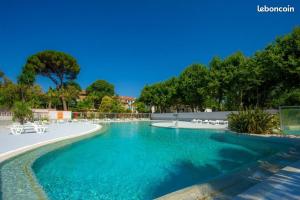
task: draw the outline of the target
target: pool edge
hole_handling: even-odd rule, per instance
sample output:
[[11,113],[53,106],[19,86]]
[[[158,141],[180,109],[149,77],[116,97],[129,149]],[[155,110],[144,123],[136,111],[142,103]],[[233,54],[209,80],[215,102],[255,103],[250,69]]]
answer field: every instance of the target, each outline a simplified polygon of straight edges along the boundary
[[0,154],[0,164],[7,160],[8,160],[14,157],[22,154],[28,151],[33,150],[40,147],[57,142],[65,140],[72,139],[86,135],[93,133],[102,129],[104,127],[98,124],[94,124],[96,125],[96,128],[91,129],[91,130],[80,133],[67,136],[60,137],[53,139],[48,140],[41,142],[36,143],[31,145],[29,145],[22,147]]
[[[79,133],[67,136],[60,137],[53,139],[41,142],[26,146],[4,153],[0,155],[0,167],[11,161],[28,153],[37,151],[40,149],[46,148],[53,145],[58,144],[65,143],[69,141],[72,143],[80,141],[88,138],[99,131],[101,131],[101,134],[105,132],[106,128],[105,125],[94,124],[96,127],[84,132]],[[41,186],[36,177],[33,171],[32,166],[36,159],[43,155],[39,155],[33,159],[26,160],[26,162],[19,170],[23,171],[29,183],[31,190],[34,192],[35,196],[29,199],[47,200],[48,198],[44,190]],[[0,177],[0,200],[2,200],[4,194],[2,190],[2,177]],[[49,152],[62,147],[66,144],[62,144],[49,151]]]

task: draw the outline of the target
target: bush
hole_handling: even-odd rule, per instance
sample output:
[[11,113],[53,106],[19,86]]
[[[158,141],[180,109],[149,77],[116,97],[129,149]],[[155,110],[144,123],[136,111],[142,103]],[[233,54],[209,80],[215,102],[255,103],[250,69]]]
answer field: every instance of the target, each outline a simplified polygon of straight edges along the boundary
[[32,119],[33,115],[32,111],[30,107],[27,103],[23,102],[15,102],[15,103],[12,110],[13,114],[13,118],[14,122],[16,120],[20,122],[22,124],[28,120]]
[[150,109],[142,102],[136,102],[135,104],[136,110],[140,113],[149,113],[150,111]]
[[269,134],[273,133],[273,129],[279,128],[278,127],[278,118],[275,116],[267,112],[257,108],[255,109],[247,109],[240,111],[237,113],[232,113],[228,116],[229,124],[229,128],[235,132],[244,133],[265,134]]

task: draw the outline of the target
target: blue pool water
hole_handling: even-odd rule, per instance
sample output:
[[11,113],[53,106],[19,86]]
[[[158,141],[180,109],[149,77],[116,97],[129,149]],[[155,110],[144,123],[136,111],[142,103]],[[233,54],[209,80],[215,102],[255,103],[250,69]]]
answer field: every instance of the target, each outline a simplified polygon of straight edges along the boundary
[[283,146],[273,143],[267,143],[252,137],[238,135],[223,131],[157,128],[149,126],[149,123],[117,123],[111,125],[105,133],[73,144],[49,153],[39,158],[33,165],[33,169],[39,182],[42,186],[50,199],[87,199],[91,200],[100,199],[152,199],[197,183],[203,182],[241,167],[249,163],[270,155],[282,150]]

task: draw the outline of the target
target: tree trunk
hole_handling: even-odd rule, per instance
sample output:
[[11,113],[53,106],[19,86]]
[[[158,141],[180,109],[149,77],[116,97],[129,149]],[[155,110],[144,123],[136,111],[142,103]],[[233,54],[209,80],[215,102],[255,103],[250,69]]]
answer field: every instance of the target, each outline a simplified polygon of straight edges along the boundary
[[240,91],[240,107],[243,108],[243,91]]
[[222,110],[222,104],[221,103],[223,98],[223,94],[219,91],[218,100],[218,105],[220,110]]
[[48,105],[48,109],[52,109],[52,101],[49,101]]
[[63,110],[66,111],[67,111],[67,106],[66,101],[64,97],[64,96],[61,97],[63,105]]
[[258,107],[259,103],[259,97],[258,86],[256,89],[256,107]]
[[21,85],[20,91],[21,95],[21,99],[24,104],[25,101],[25,96],[24,92],[25,94],[24,89]]

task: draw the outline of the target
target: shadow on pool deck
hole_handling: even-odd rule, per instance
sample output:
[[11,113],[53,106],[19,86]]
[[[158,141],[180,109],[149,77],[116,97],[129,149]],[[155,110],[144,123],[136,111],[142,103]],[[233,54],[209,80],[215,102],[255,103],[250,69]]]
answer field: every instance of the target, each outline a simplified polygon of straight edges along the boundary
[[206,165],[198,167],[188,161],[183,161],[178,163],[174,165],[174,170],[170,172],[165,180],[156,186],[157,187],[153,189],[153,198],[157,198],[168,193],[173,192],[180,189],[196,184],[197,184],[199,179],[206,179],[212,176],[215,176],[215,174],[219,173],[219,170],[215,168],[211,165]]
[[263,182],[258,184],[244,192],[238,195],[234,200],[242,200],[248,199],[246,200],[261,199],[270,199],[275,200],[279,199],[284,200],[298,200],[300,197],[300,162],[296,162],[290,166],[284,168],[274,175],[270,177]]
[[[153,198],[157,198],[172,192],[197,184],[199,184],[199,180],[203,180],[200,182],[205,182],[212,178],[220,175],[224,172],[233,170],[237,168],[242,164],[247,163],[251,158],[253,161],[253,155],[250,153],[242,149],[224,148],[219,152],[221,159],[215,161],[220,168],[216,168],[215,166],[208,164],[201,166],[196,166],[189,161],[182,161],[175,164],[173,170],[169,173],[164,181],[155,186],[153,194]],[[234,158],[240,158],[238,159],[234,160]]]
[[[271,175],[279,171],[284,166],[300,159],[299,148],[296,152],[294,148],[288,148],[285,153],[278,153],[265,160],[256,162],[251,151],[250,152],[242,149],[228,148],[224,148],[219,151],[220,159],[215,161],[222,171],[228,171],[233,170],[233,173],[230,173],[222,176],[222,172],[211,165],[196,166],[189,162],[185,161],[177,163],[174,167],[174,171],[170,172],[165,181],[157,185],[154,189],[153,197],[155,198],[176,200],[205,198],[209,199],[213,198],[220,199],[230,199],[258,183],[264,180]],[[244,164],[248,163],[249,160],[255,161],[241,169],[235,170],[235,169]],[[205,180],[199,184],[198,180]],[[205,183],[203,182],[210,180],[210,181]]]

